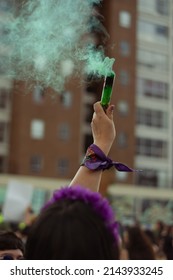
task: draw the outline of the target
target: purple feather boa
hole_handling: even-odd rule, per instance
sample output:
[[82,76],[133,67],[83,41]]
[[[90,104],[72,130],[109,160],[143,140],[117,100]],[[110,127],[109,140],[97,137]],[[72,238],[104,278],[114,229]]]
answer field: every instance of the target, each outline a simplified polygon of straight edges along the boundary
[[52,204],[60,200],[68,199],[71,200],[79,200],[91,206],[91,207],[96,214],[99,215],[104,222],[105,225],[111,233],[115,238],[118,243],[118,225],[116,221],[115,220],[115,215],[107,199],[102,197],[101,194],[92,191],[83,187],[79,186],[73,186],[71,187],[64,187],[54,192],[52,197],[46,204],[43,209],[45,209]]

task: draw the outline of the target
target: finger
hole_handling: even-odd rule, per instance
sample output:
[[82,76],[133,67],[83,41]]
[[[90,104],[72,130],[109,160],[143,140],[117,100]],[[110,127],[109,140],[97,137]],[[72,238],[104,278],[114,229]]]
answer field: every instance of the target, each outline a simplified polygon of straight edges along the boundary
[[106,113],[109,118],[109,119],[113,120],[113,114],[115,106],[113,105],[109,105],[106,111]]

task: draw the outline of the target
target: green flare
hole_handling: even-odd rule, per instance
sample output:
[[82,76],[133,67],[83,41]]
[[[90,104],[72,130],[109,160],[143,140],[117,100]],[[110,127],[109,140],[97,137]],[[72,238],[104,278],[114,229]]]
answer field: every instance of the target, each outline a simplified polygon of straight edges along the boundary
[[113,83],[114,83],[115,73],[112,71],[109,75],[105,77],[103,88],[101,99],[101,104],[105,110],[107,108],[110,102],[111,97],[112,93]]

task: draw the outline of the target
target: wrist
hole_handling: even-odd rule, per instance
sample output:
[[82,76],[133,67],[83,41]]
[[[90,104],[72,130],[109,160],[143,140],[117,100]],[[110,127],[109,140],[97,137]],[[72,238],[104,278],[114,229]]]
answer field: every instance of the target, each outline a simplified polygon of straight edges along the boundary
[[94,141],[93,145],[94,144],[99,147],[106,156],[107,156],[110,150],[111,146],[112,145],[110,145],[103,143],[95,141]]
[[117,162],[113,161],[109,158],[104,153],[96,144],[93,144],[88,147],[85,157],[81,165],[86,167],[91,170],[102,170],[109,169],[114,166],[118,171],[133,172],[131,171],[135,171],[122,163]]

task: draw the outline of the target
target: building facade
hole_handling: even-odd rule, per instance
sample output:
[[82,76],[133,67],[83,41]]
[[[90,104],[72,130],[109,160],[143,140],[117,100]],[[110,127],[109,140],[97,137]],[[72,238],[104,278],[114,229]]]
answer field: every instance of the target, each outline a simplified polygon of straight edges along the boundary
[[161,188],[172,188],[172,73],[172,61],[173,37],[172,35],[173,1],[165,0],[146,1],[140,0],[138,3],[137,40],[138,48],[136,58],[137,56],[137,69],[136,92],[137,121],[136,132],[136,155],[135,162],[136,166],[146,170],[145,173],[145,178],[141,173],[138,177],[137,183],[157,186]]
[[116,58],[115,69],[117,76],[113,101],[116,106],[116,118],[117,136],[116,143],[113,149],[114,156],[118,160],[128,163],[136,169],[143,170],[143,172],[139,172],[134,175],[128,174],[116,174],[116,181],[148,186],[154,186],[162,188],[172,188],[172,78],[173,74],[172,69],[172,30],[173,0],[139,0],[133,1],[119,0],[115,1],[111,0],[104,2],[103,11],[106,11],[105,16],[107,28],[110,35],[110,45],[116,44],[109,53]]
[[[112,170],[104,173],[104,184],[117,182],[118,183],[143,185],[170,188],[172,187],[172,74],[172,14],[173,0],[103,0],[100,7],[96,7],[103,16],[102,22],[110,35],[103,43],[101,35],[95,33],[97,45],[104,45],[105,54],[116,59],[114,66],[116,74],[115,86],[113,90],[112,101],[115,105],[115,120],[117,135],[109,156],[116,161],[120,161],[135,169],[142,169],[144,172],[130,173],[123,173]],[[92,105],[95,101],[100,99],[103,81],[86,81],[81,84],[78,79],[72,79],[66,87],[65,92],[54,95],[52,89],[44,89],[39,85],[35,85],[32,90],[28,90],[23,82],[17,81],[12,85],[11,81],[4,80],[1,70],[0,85],[0,127],[7,126],[4,130],[4,138],[0,145],[0,160],[1,172],[5,173],[57,178],[72,178],[77,170],[88,145],[92,143],[90,123],[93,111]],[[7,99],[6,108],[1,107],[1,99]],[[8,92],[13,87],[11,96]],[[1,157],[5,163],[1,165]]]

